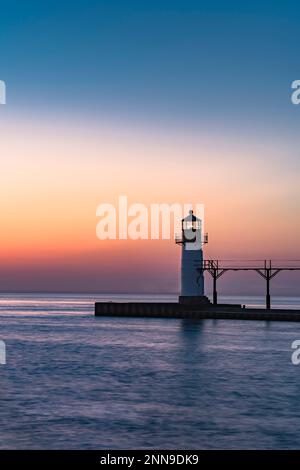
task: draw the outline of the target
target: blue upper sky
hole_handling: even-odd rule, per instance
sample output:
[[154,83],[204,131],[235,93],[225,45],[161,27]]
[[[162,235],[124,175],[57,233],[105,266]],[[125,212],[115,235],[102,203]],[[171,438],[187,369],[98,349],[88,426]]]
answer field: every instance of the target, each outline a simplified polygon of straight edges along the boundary
[[119,115],[156,122],[160,121],[217,124],[226,120],[234,125],[275,127],[291,133],[298,127],[300,109],[291,106],[289,89],[292,81],[300,78],[300,4],[296,1],[263,0],[259,1],[131,0],[56,0],[32,1],[3,0],[1,4],[0,25],[0,78],[7,82],[10,109],[38,108],[77,112]]

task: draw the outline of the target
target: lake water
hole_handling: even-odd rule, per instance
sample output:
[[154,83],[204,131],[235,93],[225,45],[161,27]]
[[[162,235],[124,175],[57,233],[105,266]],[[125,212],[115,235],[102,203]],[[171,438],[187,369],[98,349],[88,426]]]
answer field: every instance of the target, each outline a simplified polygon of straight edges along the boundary
[[[154,296],[31,295],[0,295],[0,339],[6,342],[7,364],[0,366],[0,449],[230,449],[253,448],[275,449],[300,448],[300,367],[291,364],[291,343],[300,337],[300,323],[205,320],[110,318],[95,318],[93,314],[94,300],[155,300]],[[263,298],[224,298],[219,300],[258,306],[263,303]],[[276,298],[273,302],[278,306],[300,308],[300,298]],[[175,300],[172,296],[159,296],[156,300]]]

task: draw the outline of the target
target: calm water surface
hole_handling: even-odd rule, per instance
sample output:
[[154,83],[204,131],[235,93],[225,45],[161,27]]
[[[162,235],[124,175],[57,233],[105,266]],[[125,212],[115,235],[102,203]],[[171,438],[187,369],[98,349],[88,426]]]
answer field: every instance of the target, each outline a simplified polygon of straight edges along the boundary
[[[0,366],[0,449],[97,449],[164,448],[173,449],[300,448],[300,367],[291,364],[291,342],[300,338],[300,324],[290,323],[209,320],[193,321],[171,319],[96,318],[92,315],[95,296],[75,295],[1,295],[0,300],[0,338],[6,342],[8,364]],[[276,298],[276,305],[300,308],[300,299]],[[262,298],[243,299],[232,298],[227,300],[260,306]],[[146,297],[130,296],[132,300],[155,300]],[[114,297],[97,296],[105,301]]]

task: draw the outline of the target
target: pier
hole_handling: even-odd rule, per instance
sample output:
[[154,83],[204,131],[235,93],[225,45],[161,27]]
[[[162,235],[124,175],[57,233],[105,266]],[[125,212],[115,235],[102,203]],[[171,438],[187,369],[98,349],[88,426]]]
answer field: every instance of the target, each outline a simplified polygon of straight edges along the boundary
[[[205,295],[190,297],[190,301],[181,300],[186,297],[179,296],[179,303],[173,302],[149,302],[145,303],[141,302],[97,302],[95,305],[95,316],[126,317],[171,318],[247,320],[264,321],[279,321],[300,322],[300,310],[276,309],[271,309],[271,280],[281,272],[286,271],[300,271],[300,266],[292,263],[298,262],[295,260],[284,261],[260,260],[249,260],[245,262],[234,260],[204,260],[200,265],[198,261],[194,264],[194,269],[198,274],[202,275],[206,272],[213,278],[213,299],[212,303]],[[265,280],[266,296],[266,308],[253,308],[235,304],[222,304],[218,303],[218,296],[217,283],[218,279],[226,273],[231,271],[238,272],[253,271],[257,273]]]
[[[285,261],[283,260],[275,262],[271,260],[248,260],[247,264],[243,264],[247,261],[226,260],[222,261],[216,260],[204,260],[203,265],[197,268],[200,272],[207,272],[212,276],[213,282],[213,305],[218,305],[217,280],[227,272],[232,271],[242,271],[246,272],[253,271],[259,274],[266,282],[266,310],[271,310],[271,299],[270,286],[271,280],[281,272],[286,271],[300,271],[300,265],[292,265],[292,263],[298,263],[298,260],[289,260]],[[233,263],[239,263],[234,267]],[[251,266],[249,263],[255,263]]]
[[238,305],[234,305],[226,304],[215,306],[211,304],[205,307],[201,306],[198,307],[193,305],[189,306],[177,303],[142,303],[134,302],[130,303],[106,302],[97,302],[95,305],[95,315],[98,317],[106,317],[165,318],[194,319],[246,320],[265,321],[277,321],[300,322],[300,310],[291,310],[275,309],[271,310],[247,308],[243,308]]

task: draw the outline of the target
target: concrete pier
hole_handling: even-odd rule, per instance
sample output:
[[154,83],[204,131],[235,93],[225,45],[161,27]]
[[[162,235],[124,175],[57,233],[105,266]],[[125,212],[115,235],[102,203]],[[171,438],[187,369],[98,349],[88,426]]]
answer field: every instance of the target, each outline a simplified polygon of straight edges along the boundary
[[97,302],[95,305],[95,315],[105,317],[137,317],[160,318],[180,318],[207,319],[240,320],[271,321],[277,321],[300,322],[300,310],[282,310],[273,309],[269,310],[261,309],[242,308],[241,305],[224,304],[212,305],[188,305],[177,303],[137,303]]

